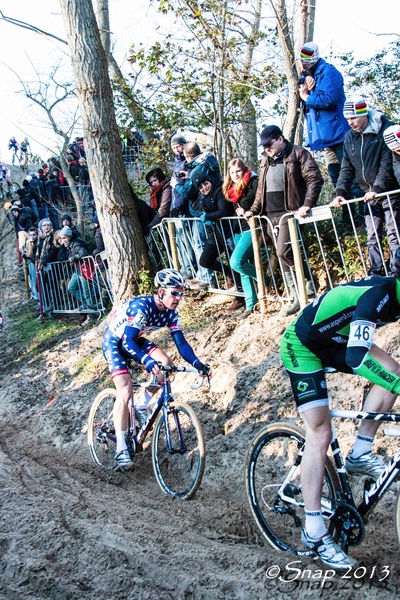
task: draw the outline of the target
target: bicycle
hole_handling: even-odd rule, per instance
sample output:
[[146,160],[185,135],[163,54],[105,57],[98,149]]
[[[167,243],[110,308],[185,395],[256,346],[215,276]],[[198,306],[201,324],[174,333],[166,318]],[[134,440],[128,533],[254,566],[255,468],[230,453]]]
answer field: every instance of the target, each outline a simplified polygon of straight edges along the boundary
[[[194,411],[188,404],[173,399],[169,377],[171,373],[182,372],[198,373],[197,369],[190,367],[168,366],[158,365],[163,373],[163,380],[157,384],[154,376],[147,382],[132,382],[134,392],[143,387],[160,387],[161,391],[144,425],[140,428],[134,407],[134,398],[132,397],[129,408],[129,425],[126,440],[132,461],[136,453],[143,450],[144,441],[154,426],[152,438],[152,463],[157,482],[164,493],[186,500],[192,498],[200,486],[205,466],[205,448],[204,437],[201,425]],[[88,420],[87,439],[93,462],[109,470],[114,470],[118,468],[115,458],[116,440],[113,418],[113,407],[116,397],[116,389],[107,389],[99,393],[92,405]],[[200,383],[191,385],[191,389],[198,389],[205,382],[202,377]]]
[[11,186],[7,181],[3,179],[0,183],[0,200],[4,200],[6,198],[13,199],[14,196],[16,192],[20,187],[18,183],[14,182],[13,181]]
[[[277,550],[292,552],[301,557],[312,555],[312,551],[302,546],[300,535],[304,522],[304,507],[300,478],[300,466],[305,444],[305,432],[297,426],[283,422],[269,425],[260,431],[249,447],[246,463],[246,492],[252,515],[263,537]],[[376,482],[371,476],[365,480],[362,501],[356,506],[332,419],[336,418],[378,420],[388,422],[400,422],[400,414],[392,413],[375,413],[362,411],[330,410],[332,433],[331,448],[334,460],[326,458],[321,504],[322,513],[328,530],[347,554],[349,546],[359,545],[363,541],[365,534],[365,525],[371,512],[396,479],[400,471],[400,447]],[[400,546],[400,496],[397,496],[395,523],[397,540]],[[400,436],[400,429],[385,430],[385,435]]]
[[29,158],[29,153],[26,151],[21,150],[20,160],[20,164],[21,168],[24,172],[28,173],[29,166],[28,162]]

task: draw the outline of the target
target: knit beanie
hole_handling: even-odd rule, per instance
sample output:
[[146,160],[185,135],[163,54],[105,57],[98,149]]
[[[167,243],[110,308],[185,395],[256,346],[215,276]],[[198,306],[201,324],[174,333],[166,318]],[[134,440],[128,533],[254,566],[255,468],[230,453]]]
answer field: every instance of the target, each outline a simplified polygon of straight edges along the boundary
[[394,124],[387,128],[384,132],[383,136],[384,140],[388,147],[392,150],[400,147],[400,125]]
[[72,219],[71,215],[67,214],[63,214],[61,220],[61,224],[64,220],[68,220],[70,227],[72,223]]
[[319,48],[314,42],[310,41],[305,44],[299,51],[299,59],[306,63],[316,63],[319,59]]
[[345,119],[352,118],[362,116],[368,116],[368,107],[364,98],[358,98],[354,100],[346,100],[344,104],[343,112]]
[[17,205],[16,206],[15,204],[11,206],[11,212],[16,211],[21,212],[22,208]]
[[192,171],[191,176],[191,180],[194,186],[195,186],[197,190],[201,184],[202,183],[206,181],[211,181],[210,175],[207,173],[201,168],[197,168]]
[[64,226],[60,231],[59,233],[60,237],[72,237],[73,234],[71,228],[67,226]]
[[170,142],[171,146],[176,145],[183,145],[187,143],[186,138],[185,140],[184,136],[180,135],[177,134],[172,137]]

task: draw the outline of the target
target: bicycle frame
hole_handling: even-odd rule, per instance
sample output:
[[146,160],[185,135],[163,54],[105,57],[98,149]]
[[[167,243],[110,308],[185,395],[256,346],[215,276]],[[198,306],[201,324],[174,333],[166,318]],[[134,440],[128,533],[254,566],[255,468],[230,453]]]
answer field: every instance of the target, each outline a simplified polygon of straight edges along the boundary
[[335,429],[332,418],[337,417],[348,419],[352,419],[371,420],[385,422],[400,422],[400,414],[392,413],[377,413],[360,411],[330,410],[332,433],[331,447],[338,476],[343,490],[338,494],[343,496],[343,500],[355,507],[365,522],[368,515],[373,509],[384,494],[389,488],[400,472],[400,447],[396,452],[389,463],[381,474],[378,480],[374,481],[370,478],[366,480],[362,502],[356,507],[354,501],[343,459],[337,438]]
[[[160,383],[156,381],[155,375],[152,375],[150,381],[144,383],[132,381],[133,389],[136,390],[142,387],[162,388],[160,395],[146,424],[138,431],[136,431],[135,420],[134,393],[129,404],[130,424],[130,428],[129,433],[134,446],[133,450],[136,452],[137,448],[141,448],[144,441],[148,434],[151,430],[160,412],[163,412],[167,446],[169,453],[186,452],[186,448],[178,414],[174,415],[180,442],[180,450],[177,450],[172,447],[170,433],[168,425],[168,404],[173,400],[169,378],[170,372],[193,372],[197,373],[197,370],[189,367],[170,367],[162,366],[161,368],[164,373],[164,378]],[[116,441],[116,436],[107,431],[105,436],[115,443]],[[198,389],[204,383],[204,377],[199,384],[190,385],[191,389]]]

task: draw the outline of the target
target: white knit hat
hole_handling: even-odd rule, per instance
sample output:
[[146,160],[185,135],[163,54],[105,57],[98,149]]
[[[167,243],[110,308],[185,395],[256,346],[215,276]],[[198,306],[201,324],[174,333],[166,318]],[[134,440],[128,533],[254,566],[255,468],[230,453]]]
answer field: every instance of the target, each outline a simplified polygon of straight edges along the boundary
[[392,150],[400,147],[400,125],[394,124],[387,128],[384,132],[383,136],[384,140],[388,147]]

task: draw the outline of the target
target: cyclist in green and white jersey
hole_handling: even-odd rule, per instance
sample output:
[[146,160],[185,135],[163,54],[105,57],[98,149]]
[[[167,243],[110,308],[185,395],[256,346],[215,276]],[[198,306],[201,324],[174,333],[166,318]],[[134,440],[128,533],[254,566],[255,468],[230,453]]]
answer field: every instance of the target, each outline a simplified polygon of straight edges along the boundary
[[[390,412],[400,389],[400,365],[386,352],[372,342],[376,328],[400,319],[400,280],[396,277],[371,276],[358,281],[341,285],[327,292],[305,308],[295,321],[284,332],[281,342],[281,357],[290,377],[296,404],[306,426],[306,444],[301,469],[301,476],[306,518],[302,536],[303,543],[314,551],[324,563],[337,570],[345,570],[354,565],[355,561],[346,555],[327,532],[321,513],[321,494],[326,454],[332,438],[329,414],[328,398],[324,367],[331,367],[340,372],[361,375],[374,384],[365,401],[363,409],[372,412]],[[380,421],[364,420],[361,425],[352,450],[346,459],[346,467],[349,473],[358,473],[377,478],[385,467],[384,461],[372,453],[372,444]],[[398,250],[397,261],[400,279],[400,254]]]

